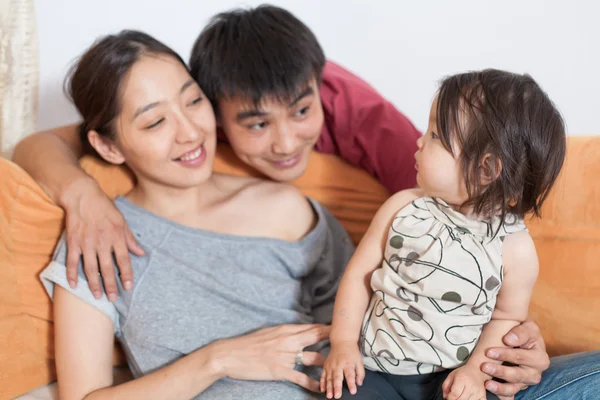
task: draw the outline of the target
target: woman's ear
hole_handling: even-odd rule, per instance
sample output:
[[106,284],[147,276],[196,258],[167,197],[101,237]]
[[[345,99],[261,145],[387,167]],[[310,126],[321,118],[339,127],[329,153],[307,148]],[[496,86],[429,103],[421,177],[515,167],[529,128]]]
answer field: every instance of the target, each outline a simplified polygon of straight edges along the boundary
[[497,157],[487,152],[482,159],[479,166],[480,176],[480,185],[484,187],[488,186],[492,183],[499,177],[502,170],[502,164],[501,160]]
[[88,133],[88,140],[90,144],[103,159],[110,163],[118,165],[123,164],[125,160],[122,154],[112,139],[102,136],[98,132],[94,130],[90,130]]

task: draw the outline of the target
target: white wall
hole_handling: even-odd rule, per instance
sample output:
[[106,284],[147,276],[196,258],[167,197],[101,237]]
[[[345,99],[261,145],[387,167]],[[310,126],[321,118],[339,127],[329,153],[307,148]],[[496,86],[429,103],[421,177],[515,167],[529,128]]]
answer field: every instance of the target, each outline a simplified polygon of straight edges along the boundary
[[[328,56],[362,76],[407,115],[422,130],[426,125],[428,110],[439,79],[445,75],[465,70],[492,67],[530,73],[547,91],[565,116],[570,134],[600,134],[600,124],[595,117],[600,111],[600,79],[600,26],[597,19],[600,14],[600,3],[592,0],[510,0],[501,2],[473,0],[425,0],[271,0],[272,4],[286,7],[314,30]],[[39,116],[39,129],[77,121],[77,114],[62,93],[62,81],[70,62],[98,36],[127,28],[144,30],[171,46],[187,60],[193,42],[203,26],[213,14],[238,6],[257,5],[262,1],[209,0],[36,0],[39,25],[41,81]]]

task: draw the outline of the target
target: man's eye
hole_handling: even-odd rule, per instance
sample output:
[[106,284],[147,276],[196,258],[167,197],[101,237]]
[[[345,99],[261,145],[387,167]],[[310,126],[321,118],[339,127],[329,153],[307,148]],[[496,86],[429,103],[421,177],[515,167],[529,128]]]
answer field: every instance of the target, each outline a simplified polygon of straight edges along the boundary
[[261,130],[265,128],[266,126],[266,122],[260,122],[249,126],[249,129],[252,130]]
[[296,112],[296,116],[302,116],[306,115],[310,107],[308,106],[301,109]]

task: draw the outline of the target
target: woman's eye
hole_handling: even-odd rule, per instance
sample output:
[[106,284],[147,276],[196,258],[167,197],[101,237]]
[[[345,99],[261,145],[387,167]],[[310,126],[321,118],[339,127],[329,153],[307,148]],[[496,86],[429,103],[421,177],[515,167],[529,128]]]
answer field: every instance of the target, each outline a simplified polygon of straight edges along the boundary
[[195,99],[189,104],[191,105],[195,105],[199,103],[203,100],[203,97],[199,97]]
[[164,118],[162,118],[152,124],[146,127],[145,129],[149,130],[155,128],[161,124],[164,120]]
[[438,139],[439,136],[434,132],[432,130],[431,134],[431,138],[434,139]]

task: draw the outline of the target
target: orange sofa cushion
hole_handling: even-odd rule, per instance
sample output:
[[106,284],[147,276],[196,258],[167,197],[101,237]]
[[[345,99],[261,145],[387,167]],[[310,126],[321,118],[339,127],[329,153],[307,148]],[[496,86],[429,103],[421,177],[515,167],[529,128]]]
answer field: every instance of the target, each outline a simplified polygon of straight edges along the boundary
[[540,273],[535,287],[530,310],[531,318],[539,324],[547,344],[550,355],[557,355],[583,351],[600,349],[600,320],[598,316],[600,305],[600,136],[578,137],[568,137],[566,162],[555,187],[543,207],[542,218],[528,221],[528,227],[535,242],[540,262]]
[[[600,348],[600,322],[593,311],[600,308],[600,282],[595,261],[600,259],[600,179],[600,137],[569,137],[567,163],[556,187],[543,209],[544,220],[535,220],[528,223],[540,255],[541,269],[531,305],[531,315],[541,328],[552,355]],[[63,228],[63,211],[51,201],[29,175],[9,161],[0,158],[0,211],[0,226],[2,234],[0,240],[0,342],[11,343],[0,352],[0,398],[11,398],[54,380],[55,376],[52,343],[51,304],[38,278],[39,273],[49,261],[56,242]],[[306,174],[294,183],[307,195],[321,202],[339,219],[357,244],[376,211],[390,194],[366,172],[348,165],[335,156],[313,153]],[[112,197],[127,192],[133,185],[132,175],[124,168],[110,166],[95,158],[84,158],[81,162],[83,168],[98,180],[104,191]],[[214,171],[249,176],[252,172],[237,159],[228,146],[220,144]],[[122,354],[116,352],[115,363],[123,362]]]

